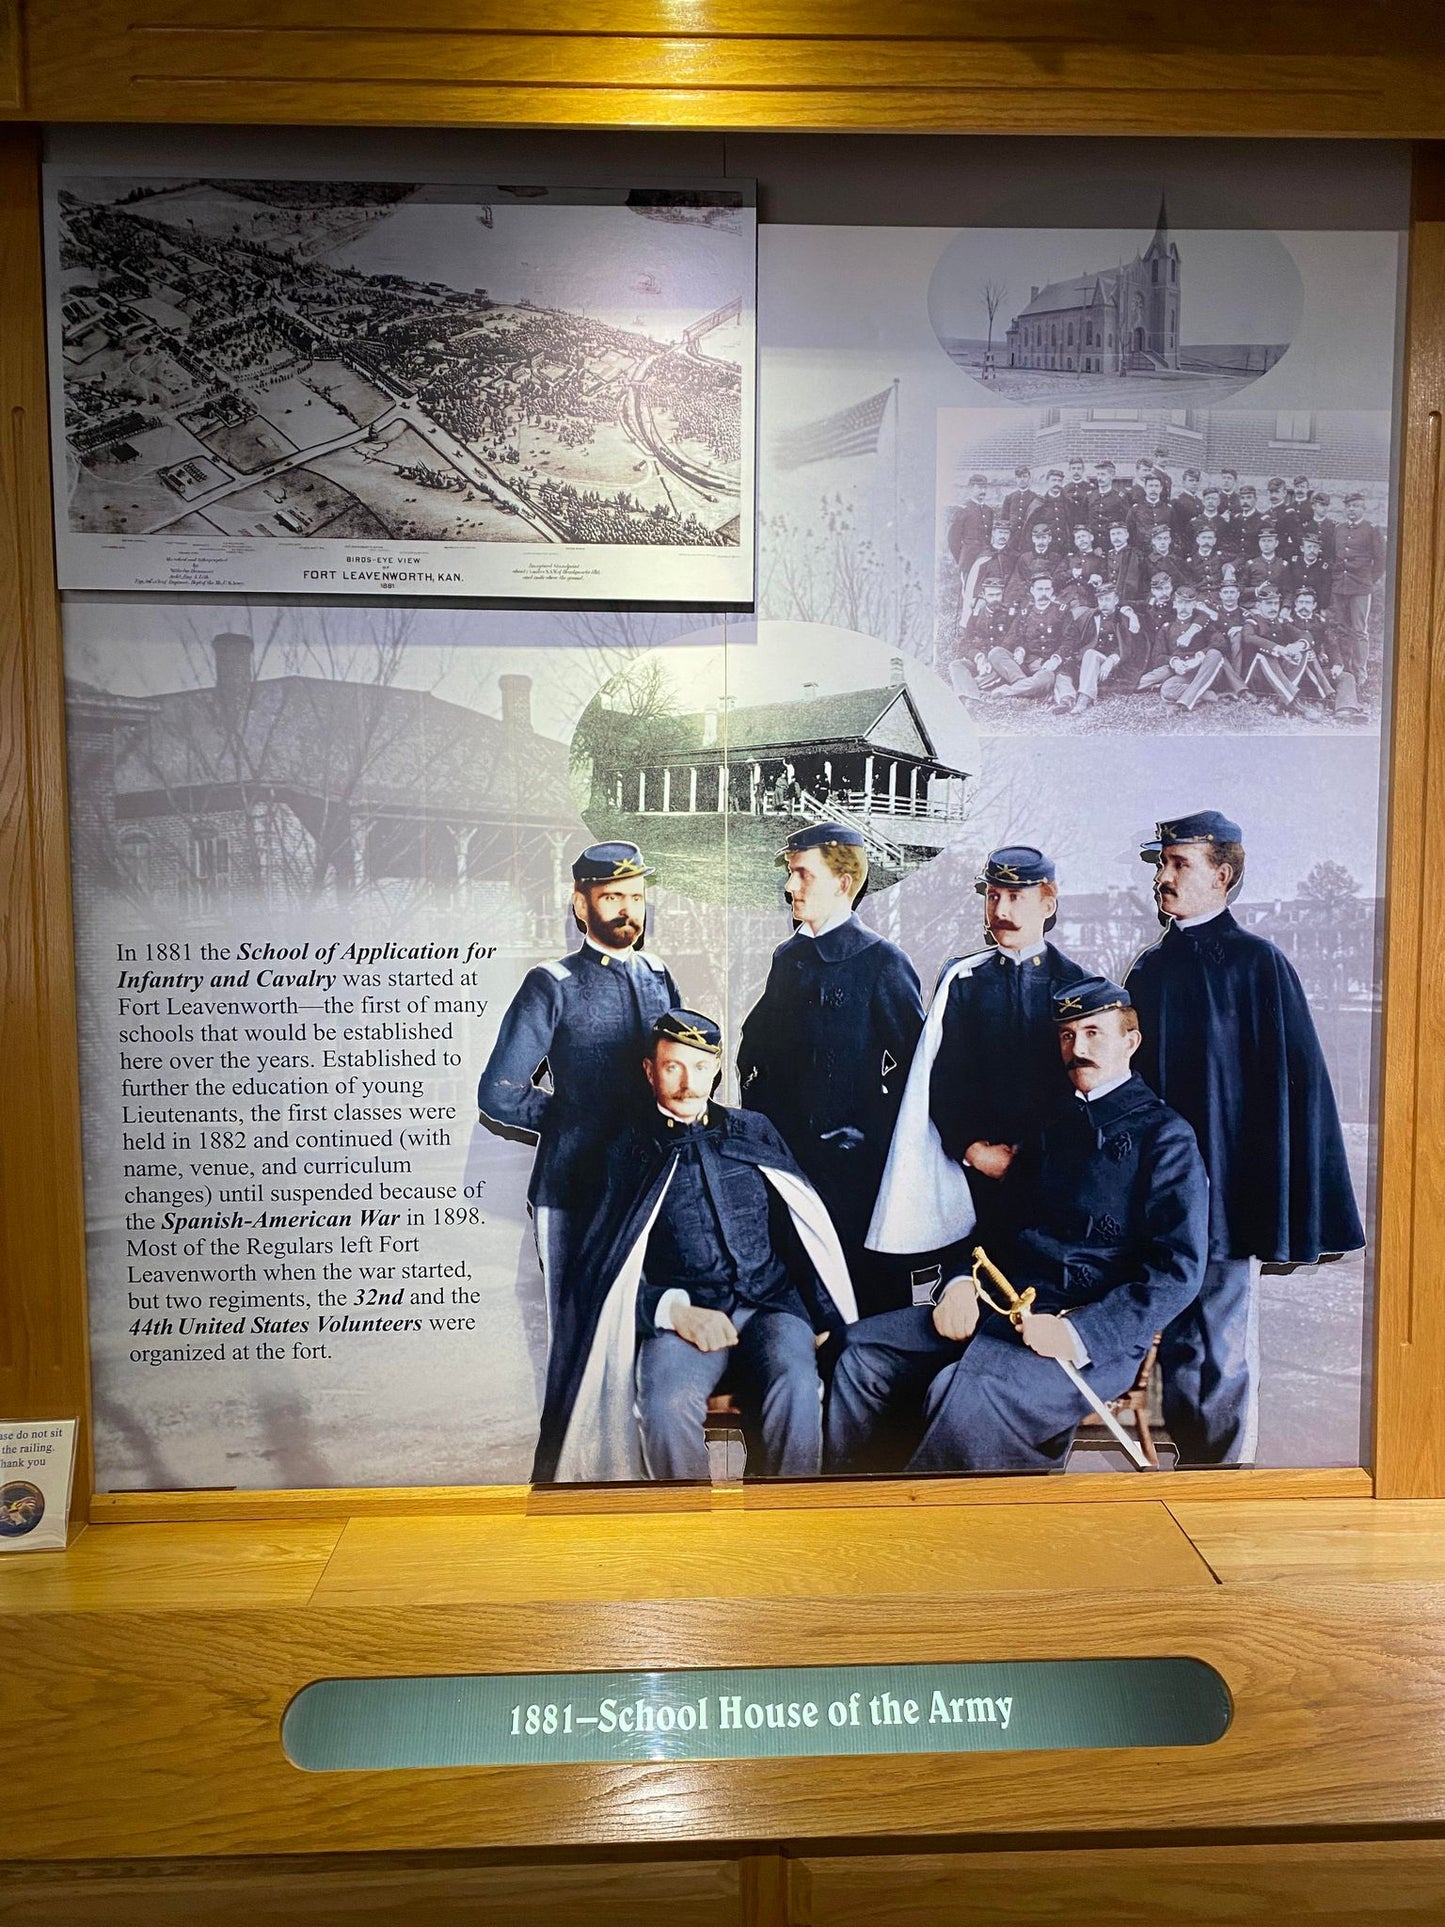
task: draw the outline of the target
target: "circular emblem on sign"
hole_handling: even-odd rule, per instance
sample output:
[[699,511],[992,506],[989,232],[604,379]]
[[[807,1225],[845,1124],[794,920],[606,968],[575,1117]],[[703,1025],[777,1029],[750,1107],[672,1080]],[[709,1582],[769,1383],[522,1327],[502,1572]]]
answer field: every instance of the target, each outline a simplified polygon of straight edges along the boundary
[[9,1481],[0,1488],[0,1536],[19,1537],[37,1528],[46,1509],[44,1495],[36,1485],[26,1480]]

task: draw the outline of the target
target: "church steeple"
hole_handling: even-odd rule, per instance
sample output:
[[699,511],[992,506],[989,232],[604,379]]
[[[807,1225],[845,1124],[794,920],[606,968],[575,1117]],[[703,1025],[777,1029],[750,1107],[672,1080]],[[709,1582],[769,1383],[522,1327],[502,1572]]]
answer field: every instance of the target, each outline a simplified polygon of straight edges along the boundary
[[1161,190],[1161,197],[1154,235],[1149,248],[1146,252],[1145,258],[1155,254],[1167,254],[1170,246],[1168,229],[1167,194]]

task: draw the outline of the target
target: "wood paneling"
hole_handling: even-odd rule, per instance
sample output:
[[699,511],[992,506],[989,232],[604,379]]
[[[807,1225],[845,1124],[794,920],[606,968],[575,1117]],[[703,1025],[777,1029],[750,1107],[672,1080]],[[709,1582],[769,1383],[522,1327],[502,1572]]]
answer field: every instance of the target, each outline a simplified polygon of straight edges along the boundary
[[71,933],[59,618],[54,585],[38,192],[38,139],[28,127],[0,128],[0,891],[5,911],[0,960],[0,1258],[0,1417],[82,1418],[76,1479],[80,1517],[89,1493],[88,1393],[73,961]]
[[319,1604],[514,1602],[525,1600],[840,1597],[866,1593],[967,1595],[999,1591],[1211,1588],[1213,1575],[1163,1505],[1140,1503],[1127,1506],[1071,1506],[1051,1517],[1045,1530],[1033,1509],[1005,1507],[872,1515],[865,1534],[849,1516],[835,1512],[537,1520],[442,1518],[412,1521],[405,1529],[406,1557],[398,1558],[401,1537],[395,1520],[354,1521],[346,1526],[315,1595]]
[[1384,1497],[1445,1496],[1445,1129],[1445,902],[1434,882],[1445,862],[1445,469],[1445,153],[1436,147],[1417,155],[1409,267],[1395,638],[1395,677],[1389,797],[1388,910],[1376,1274],[1379,1279],[1375,1378],[1377,1491]]
[[19,112],[24,104],[22,41],[20,13],[20,0],[0,0],[0,112]]
[[869,0],[828,7],[819,0],[571,0],[538,16],[469,0],[427,0],[400,19],[385,0],[106,0],[29,0],[28,110],[40,118],[95,120],[686,127],[1164,134],[1442,134],[1445,100],[1438,40],[1416,10],[1360,0],[1345,23],[1326,0],[1220,0],[1204,12],[1147,0],[1069,0],[1030,12],[998,0],[918,0],[886,10]]
[[1170,1505],[1171,1512],[1221,1583],[1281,1584],[1310,1583],[1344,1579],[1385,1583],[1412,1580],[1445,1582],[1445,1502],[1422,1500],[1411,1504],[1370,1502],[1280,1502]]
[[[91,1518],[104,1523],[149,1523],[275,1519],[476,1516],[584,1517],[588,1516],[705,1514],[717,1511],[760,1513],[812,1510],[860,1511],[967,1506],[1140,1503],[1140,1486],[1132,1473],[1046,1477],[762,1483],[738,1487],[628,1486],[529,1489],[525,1487],[408,1487],[349,1489],[104,1493],[92,1497]],[[1360,1468],[1205,1471],[1167,1474],[1167,1498],[1215,1502],[1254,1498],[1329,1499],[1368,1498],[1373,1490],[1370,1473]]]
[[[43,1790],[10,1833],[9,1853],[39,1859],[347,1851],[874,1839],[950,1840],[961,1836],[1134,1835],[1189,1830],[1445,1828],[1445,1585],[1335,1586],[1111,1593],[829,1598],[376,1606],[29,1614],[0,1622],[10,1714],[0,1725],[0,1784]],[[286,1762],[278,1737],[283,1710],[304,1683],[335,1676],[1005,1659],[1093,1655],[1194,1655],[1218,1667],[1235,1700],[1231,1731],[1210,1747],[1075,1754],[1024,1753],[929,1756],[303,1773]]]
[[343,1529],[339,1521],[302,1524],[196,1525],[180,1530],[159,1526],[136,1526],[120,1532],[94,1528],[84,1529],[66,1552],[15,1555],[0,1562],[0,1613],[136,1610],[150,1606],[201,1607],[219,1600],[247,1607],[300,1605],[311,1598]]
[[258,1927],[494,1927],[651,1927],[752,1927],[758,1916],[742,1914],[740,1863],[721,1860],[573,1860],[549,1855],[545,1864],[500,1865],[471,1856],[370,1855],[165,1864],[130,1862],[83,1868],[0,1865],[0,1927]]
[[7,1927],[222,1927],[443,1927],[593,1927],[602,1919],[612,1927],[948,1927],[966,1921],[989,1927],[1071,1927],[1101,1919],[1125,1927],[1272,1927],[1287,1912],[1349,1927],[1433,1927],[1445,1912],[1445,1842],[1379,1839],[1333,1843],[1061,1849],[807,1856],[746,1855],[736,1861],[572,1860],[549,1855],[548,1863],[499,1865],[472,1855],[370,1855],[179,1863],[113,1862],[86,1868],[0,1865],[0,1923]]
[[968,1921],[994,1927],[1081,1927],[1082,1922],[1107,1921],[1113,1927],[1273,1927],[1284,1916],[1352,1927],[1435,1927],[1445,1912],[1445,1842],[1401,1840],[1328,1843],[1056,1850],[918,1855],[813,1857],[791,1862],[792,1920],[799,1927],[933,1927]]

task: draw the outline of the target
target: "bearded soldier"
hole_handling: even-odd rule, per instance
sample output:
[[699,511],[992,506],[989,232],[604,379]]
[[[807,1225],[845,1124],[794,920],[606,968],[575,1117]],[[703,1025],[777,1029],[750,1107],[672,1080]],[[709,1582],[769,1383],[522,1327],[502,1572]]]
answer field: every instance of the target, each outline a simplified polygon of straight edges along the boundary
[[641,1048],[655,1019],[680,999],[667,966],[643,948],[647,867],[637,846],[626,841],[592,845],[573,862],[573,915],[584,937],[578,950],[529,971],[507,1011],[479,1083],[478,1103],[483,1122],[535,1139],[538,1149],[527,1194],[552,1317],[574,1239],[585,1231],[595,1208],[601,1150],[639,1096]]

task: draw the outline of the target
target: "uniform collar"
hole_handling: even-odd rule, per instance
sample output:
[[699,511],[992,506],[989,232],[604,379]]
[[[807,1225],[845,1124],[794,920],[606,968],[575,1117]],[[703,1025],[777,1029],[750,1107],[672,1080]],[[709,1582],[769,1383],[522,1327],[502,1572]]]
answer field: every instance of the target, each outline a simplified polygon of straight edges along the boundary
[[1047,949],[1047,941],[1042,940],[1019,951],[1011,951],[995,945],[996,954],[1017,967],[1044,954]]
[[1172,920],[1178,929],[1187,931],[1202,927],[1227,913],[1228,907],[1227,903],[1216,910],[1186,919],[1176,918]]
[[1090,1106],[1099,1102],[1121,1089],[1130,1081],[1133,1075],[1132,1070],[1126,1072],[1086,1093],[1075,1089],[1075,1100]]
[[799,953],[815,955],[822,964],[831,964],[848,958],[879,941],[876,933],[851,916],[828,927],[816,938],[800,928],[789,941]]
[[1166,940],[1172,938],[1182,942],[1188,939],[1196,932],[1205,932],[1216,937],[1239,927],[1230,910],[1227,906],[1221,911],[1185,924],[1172,919],[1164,934]]
[[815,933],[807,924],[800,924],[796,933],[799,937],[809,940],[814,940],[840,928],[851,919],[853,912],[851,902],[837,912],[819,931]]
[[591,953],[589,961],[610,966],[630,967],[636,959],[636,950],[620,951],[612,951],[598,944],[590,935],[584,935],[582,947],[583,951]]
[[710,1104],[697,1119],[689,1123],[674,1117],[660,1105],[655,1105],[654,1127],[661,1138],[665,1141],[687,1140],[708,1130],[715,1122],[714,1107]]

